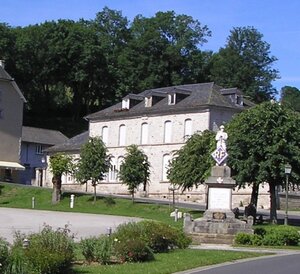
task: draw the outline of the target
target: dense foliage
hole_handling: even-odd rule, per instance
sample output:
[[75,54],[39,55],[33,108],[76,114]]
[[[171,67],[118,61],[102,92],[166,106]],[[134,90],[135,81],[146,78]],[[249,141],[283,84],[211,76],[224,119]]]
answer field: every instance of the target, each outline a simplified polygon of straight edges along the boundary
[[107,153],[107,149],[105,145],[101,139],[96,137],[94,138],[89,138],[88,142],[82,146],[80,154],[76,168],[75,176],[78,181],[83,184],[86,184],[90,182],[94,190],[94,204],[96,200],[96,189],[97,183],[103,180],[105,175],[108,171],[110,166],[110,157]]
[[50,171],[52,172],[53,176],[52,181],[53,185],[52,202],[54,204],[58,203],[60,201],[61,197],[61,188],[62,180],[61,178],[63,174],[72,173],[73,169],[72,157],[69,155],[64,154],[60,153],[57,153],[50,156],[50,161],[49,159],[50,167]]
[[270,217],[274,223],[277,219],[275,190],[276,186],[282,185],[285,180],[284,167],[288,162],[292,167],[291,182],[295,183],[299,182],[300,168],[300,150],[299,146],[300,140],[300,130],[299,128],[300,118],[299,114],[275,102],[265,102],[241,113],[233,118],[227,126],[228,136],[228,152],[230,156],[228,163],[232,169],[235,179],[240,186],[244,186],[247,183],[254,183],[258,185],[266,182],[269,186],[271,198]]
[[269,44],[263,40],[263,36],[259,31],[252,27],[237,27],[230,31],[226,46],[220,49],[218,53],[214,55],[212,59],[211,78],[220,85],[226,87],[237,87],[243,91],[245,95],[251,98],[255,102],[261,102],[273,98],[277,91],[272,86],[272,81],[279,77],[277,70],[272,68],[272,64],[278,59],[270,55],[270,44]]
[[[68,273],[71,268],[74,258],[74,247],[73,237],[67,227],[54,230],[49,226],[45,226],[40,233],[36,233],[25,235],[17,233],[13,245],[9,248],[9,252],[7,254],[6,263],[1,268],[1,273],[8,274],[23,274],[27,273],[34,274],[53,274]],[[28,247],[24,248],[23,241],[26,237],[29,243]]]
[[214,141],[215,134],[210,131],[206,130],[201,133],[197,133],[191,136],[183,147],[177,151],[175,153],[174,157],[170,163],[168,173],[168,178],[172,183],[181,187],[183,191],[198,185],[204,183],[205,179],[209,176],[211,169],[213,165],[213,160],[211,156],[212,151],[215,149],[215,139]]
[[254,230],[254,234],[238,233],[235,238],[235,243],[244,245],[248,245],[261,246],[261,245],[268,246],[295,246],[299,245],[300,241],[300,235],[297,228],[289,226],[273,226],[271,227],[261,228],[257,228]]
[[121,12],[106,7],[90,20],[67,20],[49,21],[39,24],[22,27],[11,27],[6,24],[0,24],[0,55],[6,62],[6,69],[16,80],[27,100],[24,120],[26,125],[56,128],[71,136],[85,126],[81,118],[85,115],[111,105],[130,92],[136,93],[148,89],[167,86],[213,81],[220,85],[240,88],[255,101],[261,101],[273,95],[274,91],[271,83],[277,76],[277,72],[272,66],[276,58],[270,55],[270,45],[263,40],[263,35],[253,28],[235,28],[231,31],[226,47],[215,53],[200,49],[211,35],[208,27],[190,16],[169,11],[156,13],[153,17],[147,18],[138,14],[131,23]]
[[126,148],[127,152],[121,165],[119,173],[119,178],[123,184],[127,185],[128,189],[132,196],[132,200],[134,201],[134,194],[139,185],[144,184],[144,190],[146,190],[146,184],[148,183],[150,174],[150,164],[147,155],[135,145],[131,145]]
[[281,89],[281,98],[280,100],[282,104],[298,112],[300,112],[300,91],[298,88],[289,86],[286,86]]

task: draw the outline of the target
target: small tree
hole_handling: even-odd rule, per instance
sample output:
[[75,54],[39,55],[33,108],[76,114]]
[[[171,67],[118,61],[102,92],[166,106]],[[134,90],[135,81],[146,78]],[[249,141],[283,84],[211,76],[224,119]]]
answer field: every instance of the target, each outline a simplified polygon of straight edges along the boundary
[[61,196],[61,185],[62,181],[61,178],[64,173],[72,172],[72,168],[73,166],[72,161],[72,157],[68,155],[65,155],[61,153],[58,153],[51,156],[50,157],[50,169],[53,175],[52,179],[53,187],[52,200],[52,204],[56,204],[56,203],[60,202]]
[[132,202],[134,202],[134,194],[136,190],[140,184],[145,184],[148,182],[150,174],[150,164],[147,157],[143,151],[139,150],[136,145],[132,145],[126,148],[127,154],[125,155],[124,162],[120,165],[119,177],[123,184],[127,185],[128,189],[132,196]]
[[89,180],[94,188],[94,204],[96,201],[96,187],[98,182],[103,180],[104,176],[108,172],[110,165],[110,157],[107,153],[107,149],[103,141],[99,138],[90,138],[88,142],[84,144],[81,150],[80,157],[79,162],[78,160],[77,168],[75,176],[78,181],[83,184],[88,183]]
[[182,148],[175,152],[175,156],[171,162],[169,167],[168,174],[168,179],[174,184],[180,186],[183,191],[198,185],[204,183],[205,179],[209,176],[211,169],[213,165],[213,160],[211,154],[215,146],[215,139],[214,141],[215,134],[210,131],[206,130],[200,134],[194,134],[187,142]]

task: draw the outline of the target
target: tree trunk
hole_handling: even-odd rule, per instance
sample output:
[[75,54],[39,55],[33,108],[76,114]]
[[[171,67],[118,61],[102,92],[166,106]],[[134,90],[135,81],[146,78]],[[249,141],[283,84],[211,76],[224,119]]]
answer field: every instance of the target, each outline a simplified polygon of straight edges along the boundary
[[52,181],[53,185],[52,200],[52,204],[56,204],[60,202],[61,196],[61,175],[55,175],[54,177],[53,175]]
[[134,190],[131,192],[132,196],[132,203],[134,203]]
[[269,183],[270,195],[270,220],[272,224],[276,224],[277,222],[277,207],[275,185],[274,183]]
[[254,182],[252,186],[251,200],[250,203],[252,203],[257,209],[258,198],[259,188],[259,184]]
[[96,189],[97,183],[93,182],[92,184],[94,188],[94,199],[93,204],[97,203],[96,202],[97,196]]

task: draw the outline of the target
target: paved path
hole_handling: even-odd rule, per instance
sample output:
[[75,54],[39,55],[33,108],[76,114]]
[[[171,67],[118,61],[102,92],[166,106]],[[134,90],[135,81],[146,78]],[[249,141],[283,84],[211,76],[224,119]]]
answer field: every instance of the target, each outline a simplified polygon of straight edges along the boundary
[[0,208],[0,236],[6,238],[9,242],[13,242],[13,236],[15,231],[19,231],[23,233],[39,232],[45,224],[52,226],[54,229],[68,225],[72,233],[75,233],[75,241],[78,241],[82,238],[104,234],[107,232],[107,228],[111,227],[113,231],[120,223],[140,220],[137,218],[116,216],[95,214],[71,213],[67,212],[45,211],[24,209]]

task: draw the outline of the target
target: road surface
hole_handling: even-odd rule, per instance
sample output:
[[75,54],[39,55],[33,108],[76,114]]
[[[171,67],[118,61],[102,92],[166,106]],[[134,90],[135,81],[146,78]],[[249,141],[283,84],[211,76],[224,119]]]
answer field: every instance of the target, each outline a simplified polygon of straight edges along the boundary
[[47,211],[23,209],[5,208],[0,208],[0,237],[4,237],[12,244],[14,232],[18,231],[26,233],[38,232],[42,230],[45,224],[51,226],[55,229],[64,227],[67,225],[75,237],[75,241],[80,241],[81,238],[103,234],[107,233],[107,228],[111,227],[113,231],[119,224],[139,220],[138,218],[95,214],[71,213],[67,212]]

